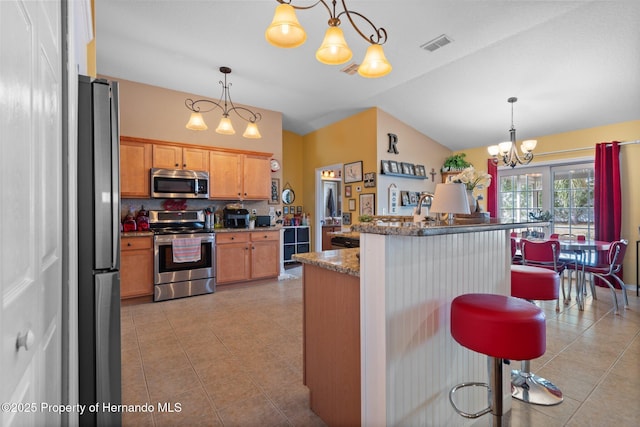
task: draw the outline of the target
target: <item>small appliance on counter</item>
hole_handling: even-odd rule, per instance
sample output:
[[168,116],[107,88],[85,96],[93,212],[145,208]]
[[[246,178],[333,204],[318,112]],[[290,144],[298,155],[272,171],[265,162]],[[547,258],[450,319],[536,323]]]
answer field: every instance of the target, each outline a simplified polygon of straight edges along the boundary
[[268,215],[259,215],[257,216],[256,217],[256,222],[255,226],[258,227],[269,227],[271,224],[271,217]]
[[249,228],[249,210],[242,208],[232,208],[228,207],[223,210],[224,224],[224,228]]

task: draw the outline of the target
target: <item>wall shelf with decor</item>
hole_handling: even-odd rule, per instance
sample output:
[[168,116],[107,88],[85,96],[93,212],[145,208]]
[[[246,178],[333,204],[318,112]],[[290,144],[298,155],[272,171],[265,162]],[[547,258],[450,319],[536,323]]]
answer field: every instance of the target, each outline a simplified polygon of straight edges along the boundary
[[393,176],[405,178],[419,179],[423,180],[428,179],[424,165],[417,165],[405,162],[398,162],[391,160],[381,160],[381,174],[389,176]]
[[398,173],[382,173],[382,175],[391,176],[393,176],[405,178],[417,179],[424,180],[429,178],[425,176],[418,176],[406,174]]

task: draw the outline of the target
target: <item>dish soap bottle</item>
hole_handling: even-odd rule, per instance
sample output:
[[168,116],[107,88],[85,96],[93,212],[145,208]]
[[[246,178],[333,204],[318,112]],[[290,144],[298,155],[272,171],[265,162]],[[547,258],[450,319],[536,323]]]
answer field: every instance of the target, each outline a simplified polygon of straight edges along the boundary
[[148,231],[150,227],[149,226],[149,220],[148,211],[145,210],[143,205],[141,208],[138,212],[136,219],[137,230],[140,231]]
[[135,231],[137,230],[137,226],[132,206],[130,206],[129,209],[129,213],[127,214],[123,223],[123,231],[126,232]]

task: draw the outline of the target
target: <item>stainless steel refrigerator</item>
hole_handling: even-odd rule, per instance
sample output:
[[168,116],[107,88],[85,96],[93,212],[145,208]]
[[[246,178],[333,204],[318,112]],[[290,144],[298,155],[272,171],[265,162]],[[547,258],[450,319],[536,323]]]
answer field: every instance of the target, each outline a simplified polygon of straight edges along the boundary
[[77,188],[78,208],[77,212],[78,234],[78,297],[79,403],[87,405],[97,404],[97,411],[86,411],[80,418],[80,425],[112,426],[121,424],[121,414],[107,409],[121,403],[120,283],[120,230],[119,137],[118,88],[116,83],[79,75],[78,96],[78,165]]

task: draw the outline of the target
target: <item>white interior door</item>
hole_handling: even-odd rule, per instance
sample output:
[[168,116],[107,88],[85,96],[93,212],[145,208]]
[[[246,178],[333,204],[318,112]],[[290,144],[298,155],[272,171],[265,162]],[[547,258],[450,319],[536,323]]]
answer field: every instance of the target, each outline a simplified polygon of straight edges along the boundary
[[61,399],[61,333],[62,199],[61,72],[61,6],[59,1],[33,1],[1,0],[0,5],[0,335],[2,339],[0,347],[0,402],[10,402],[0,413],[0,426],[60,425],[60,416],[43,410],[42,403],[58,403]]

